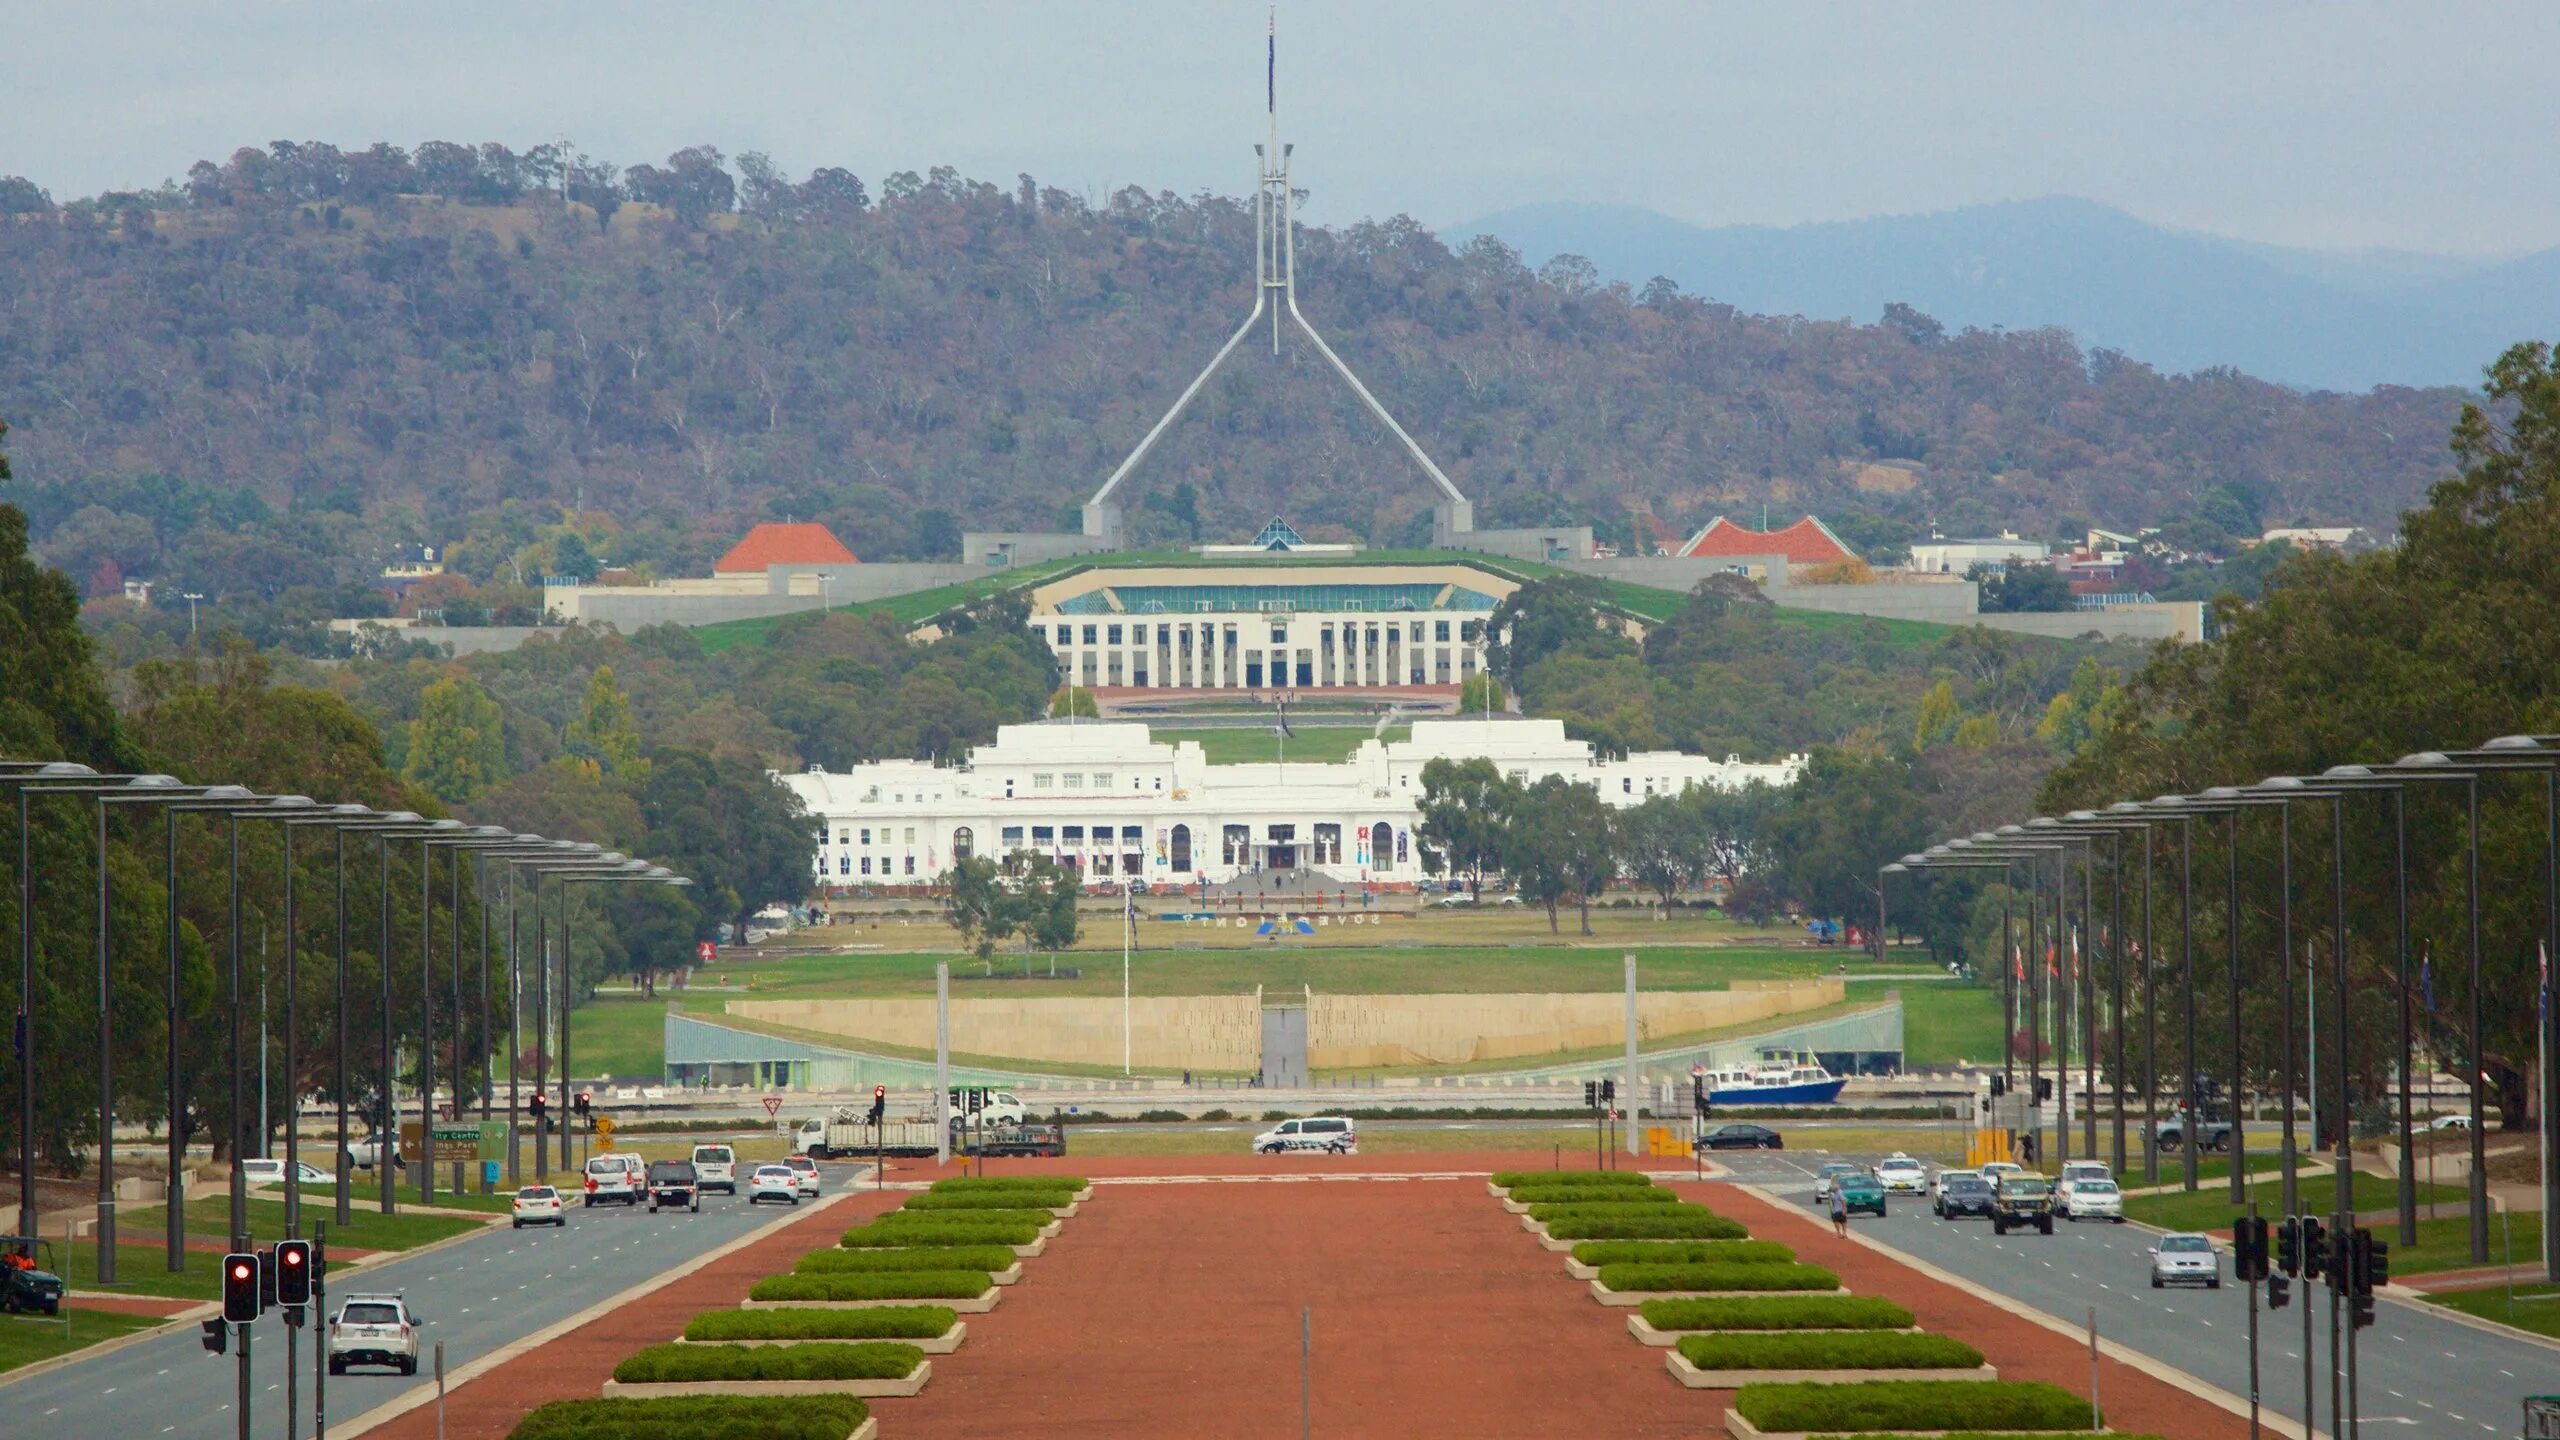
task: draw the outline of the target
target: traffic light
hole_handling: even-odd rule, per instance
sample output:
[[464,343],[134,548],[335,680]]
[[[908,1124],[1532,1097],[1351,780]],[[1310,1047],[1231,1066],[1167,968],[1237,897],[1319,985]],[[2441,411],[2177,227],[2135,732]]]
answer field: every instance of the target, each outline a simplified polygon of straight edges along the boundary
[[2376,1317],[2375,1287],[2389,1284],[2388,1245],[2363,1227],[2353,1230],[2350,1246],[2350,1309],[2353,1328],[2370,1328]]
[[1598,1081],[1586,1080],[1584,1100],[1586,1109],[1597,1110],[1600,1104]]
[[218,1317],[199,1322],[202,1333],[201,1343],[208,1353],[219,1355],[227,1353],[229,1322],[222,1318]]
[[2301,1277],[2307,1281],[2321,1278],[2328,1258],[2326,1251],[2326,1233],[2320,1220],[2312,1216],[2302,1216],[2300,1220],[2300,1246],[2302,1261]]
[[2356,1275],[2354,1245],[2358,1230],[2352,1223],[2352,1215],[2347,1215],[2343,1224],[2333,1218],[2329,1234],[2330,1251],[2326,1269],[2328,1282],[2332,1288],[2350,1294],[2355,1293]]
[[2262,1281],[2267,1277],[2267,1222],[2262,1217],[2242,1217],[2235,1220],[2233,1230],[2233,1249],[2236,1278],[2244,1282]]
[[2276,1223],[2276,1268],[2287,1276],[2299,1275],[2302,1270],[2298,1222],[2293,1216],[2286,1216]]
[[588,1118],[592,1112],[592,1097],[591,1092],[580,1090],[574,1098],[574,1111],[581,1118]]
[[2358,1289],[2360,1293],[2369,1294],[2390,1284],[2389,1244],[2367,1231],[2359,1231],[2359,1236],[2364,1242],[2363,1268]]
[[298,1307],[309,1303],[312,1289],[311,1272],[311,1246],[308,1240],[287,1239],[279,1241],[275,1247],[277,1273],[276,1298],[280,1305]]
[[2040,1104],[2052,1101],[2054,1094],[2054,1081],[2046,1077],[2037,1077],[2034,1081],[2035,1101]]
[[868,1117],[868,1123],[875,1127],[882,1125],[885,1114],[886,1094],[885,1085],[875,1085]]
[[532,1095],[529,1102],[529,1109],[537,1128],[541,1128],[545,1119],[549,1103],[546,1095],[538,1089]]
[[1613,1078],[1605,1078],[1600,1081],[1600,1098],[1604,1104],[1613,1105],[1615,1098],[1615,1084]]
[[254,1321],[261,1309],[261,1262],[257,1253],[227,1253],[223,1260],[222,1283],[223,1320],[244,1324]]
[[2291,1281],[2285,1274],[2280,1271],[2270,1275],[2267,1279],[2267,1296],[2270,1309],[2283,1309],[2289,1304]]
[[2005,1074],[1996,1074],[1990,1075],[1990,1095],[1996,1099],[2005,1096],[2009,1088],[2008,1080]]

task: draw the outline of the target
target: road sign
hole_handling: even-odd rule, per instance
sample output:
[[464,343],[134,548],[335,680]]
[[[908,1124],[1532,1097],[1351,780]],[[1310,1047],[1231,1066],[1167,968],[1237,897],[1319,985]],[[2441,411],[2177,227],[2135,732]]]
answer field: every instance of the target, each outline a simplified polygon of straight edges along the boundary
[[593,1125],[599,1148],[609,1146],[616,1130],[616,1123],[608,1117],[599,1115],[593,1118]]
[[[482,1131],[478,1122],[454,1123],[439,1122],[433,1128],[433,1155],[426,1157],[429,1163],[443,1164],[472,1162],[480,1158]],[[404,1161],[415,1162],[420,1160],[420,1127],[417,1121],[403,1121],[399,1130],[399,1154]]]
[[478,1128],[478,1152],[476,1158],[483,1161],[502,1160],[506,1157],[508,1140],[508,1123],[503,1120],[481,1121]]
[[715,959],[717,954],[717,944],[709,940],[698,943],[697,950],[697,959],[704,963],[709,963]]
[[763,1098],[763,1105],[769,1118],[776,1117],[784,1102],[781,1096],[768,1096]]

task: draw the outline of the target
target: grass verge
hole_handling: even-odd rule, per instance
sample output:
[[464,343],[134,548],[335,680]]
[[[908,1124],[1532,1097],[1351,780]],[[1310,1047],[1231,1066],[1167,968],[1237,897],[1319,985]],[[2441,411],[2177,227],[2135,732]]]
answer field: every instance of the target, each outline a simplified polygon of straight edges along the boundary
[[[2503,1286],[2487,1289],[2442,1292],[2426,1296],[2428,1303],[2539,1334],[2560,1339],[2560,1285],[2518,1286],[2511,1292]],[[2392,1257],[2397,1275],[2398,1253]]]
[[69,1331],[54,1317],[0,1317],[0,1373],[83,1349],[118,1337],[167,1322],[156,1317],[127,1315],[82,1309],[76,1300],[72,1302]]
[[1748,1264],[1668,1264],[1622,1263],[1599,1266],[1599,1282],[1610,1290],[1620,1292],[1723,1291],[1827,1291],[1839,1288],[1837,1273],[1823,1267],[1789,1262]]

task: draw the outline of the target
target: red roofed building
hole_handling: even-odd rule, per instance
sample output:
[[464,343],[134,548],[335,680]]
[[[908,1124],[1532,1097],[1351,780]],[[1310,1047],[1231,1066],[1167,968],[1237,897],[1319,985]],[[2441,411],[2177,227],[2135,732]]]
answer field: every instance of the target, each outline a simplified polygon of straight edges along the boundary
[[858,564],[857,557],[822,523],[765,523],[757,525],[714,564],[714,576],[745,575],[763,576],[770,565]]
[[1796,523],[1768,531],[1749,529],[1718,515],[1676,551],[1680,557],[1734,557],[1783,555],[1793,568],[1855,562],[1859,557],[1817,518],[1807,515]]

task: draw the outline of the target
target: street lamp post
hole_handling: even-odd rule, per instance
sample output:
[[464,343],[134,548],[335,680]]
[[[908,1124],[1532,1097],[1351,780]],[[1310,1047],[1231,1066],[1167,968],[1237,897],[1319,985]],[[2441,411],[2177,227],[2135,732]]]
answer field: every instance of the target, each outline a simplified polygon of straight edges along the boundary
[[2470,1258],[2476,1265],[2489,1262],[2482,1091],[2485,1077],[2482,1048],[2485,1024],[2481,987],[2481,949],[2479,855],[2479,783],[2483,767],[2458,765],[2442,751],[2411,754],[2388,766],[2375,767],[2376,772],[2461,782],[2464,788],[2466,826],[2465,849],[2469,1007],[2469,1048],[2466,1080],[2469,1102],[2471,1160],[2467,1199]]
[[[626,860],[609,851],[601,859],[609,863],[597,867],[563,870],[560,875],[562,980],[563,996],[561,1023],[562,1051],[562,1083],[564,1092],[574,1084],[569,1071],[568,1030],[570,1003],[568,900],[570,884],[579,883],[618,882],[653,883],[688,889],[694,883],[691,879],[675,875],[668,868],[637,860]],[[565,1171],[569,1163],[569,1142],[571,1127],[564,1119],[561,1131],[561,1162]]]
[[19,910],[19,1002],[13,1029],[18,1071],[19,1130],[20,1232],[31,1237],[37,1233],[37,1214],[34,1190],[34,1099],[36,979],[34,929],[35,890],[30,842],[29,795],[39,781],[74,783],[84,780],[95,783],[105,780],[91,767],[73,762],[10,762],[2,762],[9,772],[0,779],[17,787]]

